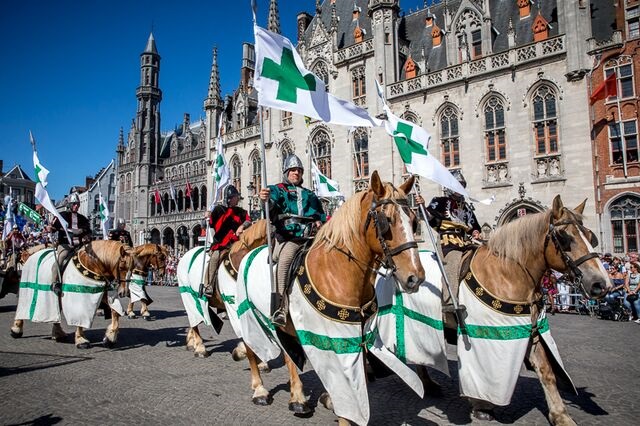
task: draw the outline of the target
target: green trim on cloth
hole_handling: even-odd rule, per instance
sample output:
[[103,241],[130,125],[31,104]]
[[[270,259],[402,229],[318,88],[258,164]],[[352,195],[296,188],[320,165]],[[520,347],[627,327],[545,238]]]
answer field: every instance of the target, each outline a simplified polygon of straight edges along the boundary
[[247,284],[247,280],[250,267],[257,255],[265,249],[268,245],[263,245],[253,250],[248,258],[243,271],[243,275],[246,299],[241,303],[238,309],[238,318],[249,310],[253,313],[258,323],[266,333],[271,333],[273,336],[273,331],[275,331],[275,325],[265,315],[261,313],[249,299]]
[[62,289],[63,293],[66,292],[74,293],[95,294],[102,293],[106,287],[102,286],[90,286],[79,284],[68,284],[64,283],[66,284],[62,284]]
[[[35,286],[31,303],[30,307],[29,316],[29,320],[32,321],[35,313],[36,306],[38,294],[38,290],[47,291],[52,291],[50,285],[48,286],[44,285],[49,288],[40,288],[41,284],[38,283],[39,275],[39,270],[41,263],[46,255],[53,251],[53,249],[49,250],[44,250],[44,253],[38,258],[35,277],[36,277],[36,282],[32,284],[36,285]],[[19,287],[23,287],[22,282]],[[30,284],[29,282],[24,284]]]
[[200,300],[205,301],[206,301],[206,296],[199,297],[198,293],[191,288],[190,286],[179,286],[179,292],[182,293],[186,293],[190,294],[193,298],[197,309],[201,316],[204,318],[204,313],[202,309],[202,307],[199,302]]
[[187,273],[189,273],[191,269],[194,262],[199,254],[203,251],[204,251],[204,246],[203,248],[197,249],[192,258],[189,264]]
[[145,280],[143,279],[130,279],[131,283],[133,283],[137,284],[141,286],[144,286],[145,284]]
[[365,346],[368,348],[372,346],[375,340],[377,334],[377,330],[373,330],[364,336],[343,338],[335,337],[331,337],[314,333],[306,330],[296,330],[299,340],[302,345],[312,346],[318,349],[323,350],[332,351],[337,354],[349,354],[361,352]]
[[[528,323],[527,325],[507,326],[492,326],[466,325],[466,332],[465,334],[472,338],[498,340],[508,340],[527,339],[531,337],[532,333],[532,326]],[[549,331],[549,326],[547,318],[544,318],[537,323],[539,333],[541,334]],[[462,334],[460,328],[458,328],[458,334]]]
[[230,304],[235,304],[235,296],[231,295],[227,295],[223,293],[221,293],[221,298],[223,302],[226,302]]

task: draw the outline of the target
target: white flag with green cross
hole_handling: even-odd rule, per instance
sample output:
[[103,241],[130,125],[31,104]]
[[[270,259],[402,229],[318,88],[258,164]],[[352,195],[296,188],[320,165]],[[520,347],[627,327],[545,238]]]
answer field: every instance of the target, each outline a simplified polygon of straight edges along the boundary
[[108,228],[109,214],[110,214],[107,203],[102,194],[99,187],[99,215],[101,224],[101,228],[103,233],[103,239],[105,240],[109,239],[108,232]]
[[35,193],[35,197],[44,208],[55,216],[62,225],[66,233],[68,225],[66,221],[60,214],[53,204],[46,189],[45,188],[47,184],[47,178],[49,171],[40,163],[35,147],[35,143],[30,131],[30,137],[34,148],[33,155],[34,169],[36,182]]
[[223,117],[220,115],[219,122],[218,134],[216,142],[216,155],[213,167],[213,176],[215,188],[212,203],[209,210],[212,210],[217,202],[222,199],[222,192],[226,186],[230,183],[230,171],[224,155],[223,134],[224,132]]
[[258,104],[264,107],[271,107],[303,115],[330,123],[340,125],[366,127],[377,127],[382,125],[381,121],[369,115],[367,111],[347,101],[339,99],[327,92],[324,82],[306,69],[303,62],[291,41],[280,35],[254,25],[256,62],[256,67],[254,79],[254,86],[258,92]]
[[321,197],[338,197],[342,196],[339,189],[339,183],[327,177],[323,174],[321,172],[314,161],[312,161],[312,172],[316,194]]

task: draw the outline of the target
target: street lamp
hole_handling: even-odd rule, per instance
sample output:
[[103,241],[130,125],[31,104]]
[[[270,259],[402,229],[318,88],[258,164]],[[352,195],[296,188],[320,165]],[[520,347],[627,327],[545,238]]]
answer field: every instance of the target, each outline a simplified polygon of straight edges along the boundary
[[254,219],[254,201],[256,193],[256,187],[253,182],[250,182],[246,187],[248,192],[249,202],[249,214],[252,220]]

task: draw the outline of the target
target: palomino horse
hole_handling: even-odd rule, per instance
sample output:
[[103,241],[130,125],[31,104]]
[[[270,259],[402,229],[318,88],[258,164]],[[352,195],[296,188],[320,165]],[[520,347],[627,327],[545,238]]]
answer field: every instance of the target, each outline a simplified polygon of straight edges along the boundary
[[136,246],[133,250],[133,257],[134,261],[132,274],[128,284],[130,296],[130,302],[127,307],[127,316],[132,319],[136,317],[134,311],[134,303],[139,301],[141,305],[140,313],[143,319],[150,320],[151,316],[148,309],[148,305],[152,302],[146,291],[145,286],[146,278],[150,272],[155,271],[161,276],[164,275],[169,252],[167,247],[151,243]]
[[[413,176],[398,188],[380,180],[378,173],[374,171],[367,190],[355,195],[341,206],[330,220],[321,228],[308,252],[295,272],[295,279],[290,288],[289,316],[286,328],[278,328],[269,321],[270,308],[267,251],[259,248],[249,253],[241,263],[238,290],[238,312],[251,369],[251,384],[254,404],[267,405],[272,400],[264,386],[257,365],[257,356],[268,361],[280,355],[280,348],[286,348],[284,357],[289,373],[290,392],[289,409],[299,415],[309,414],[311,410],[307,403],[296,367],[303,364],[306,355],[332,399],[335,414],[340,417],[340,424],[347,424],[348,420],[365,424],[370,416],[363,364],[365,350],[373,351],[377,336],[375,330],[368,330],[369,319],[376,311],[374,284],[378,267],[384,265],[396,278],[402,289],[407,292],[415,292],[425,277],[413,235],[416,218],[408,205],[407,196],[414,183]],[[402,364],[389,353],[396,362]]]
[[[466,306],[465,325],[458,329],[457,343],[459,378],[462,395],[470,399],[475,417],[486,420],[492,419],[492,405],[509,405],[523,361],[536,372],[542,385],[549,408],[549,421],[555,425],[574,425],[557,389],[557,378],[574,387],[564,369],[559,353],[551,335],[541,300],[540,282],[544,272],[549,268],[571,275],[586,297],[602,298],[607,290],[607,275],[594,250],[597,241],[592,231],[584,226],[582,215],[586,200],[573,210],[564,207],[560,197],[556,195],[551,209],[543,213],[528,215],[496,229],[487,244],[477,249],[467,271],[462,270],[458,301]],[[424,368],[418,373],[430,381]],[[413,339],[424,338],[422,333],[414,333]],[[394,342],[384,341],[390,349],[396,346]],[[408,363],[422,363],[407,356]],[[404,295],[408,300],[414,295]]]
[[[203,279],[203,272],[206,273],[209,257],[205,252],[203,247],[197,247],[187,252],[181,259],[178,265],[178,280],[181,296],[189,317],[190,327],[186,339],[187,350],[193,350],[196,357],[205,357],[209,355],[205,347],[197,326],[203,322],[211,326],[208,305],[220,309],[225,307],[224,302],[233,304],[236,297],[236,281],[237,273],[241,260],[249,251],[266,243],[266,220],[259,220],[241,234],[238,240],[230,248],[228,258],[223,260],[218,270],[218,285],[212,297],[208,299],[204,294],[200,295],[200,285]],[[227,310],[227,315],[236,334],[240,337],[235,309]],[[239,352],[234,351],[234,357],[237,359],[242,357],[242,346],[238,346]]]
[[[54,322],[52,336],[57,340],[62,340],[66,335],[60,326],[60,311],[63,310],[68,324],[77,326],[75,337],[76,347],[83,349],[90,348],[90,343],[84,336],[84,328],[90,327],[99,302],[106,296],[109,281],[118,280],[121,294],[126,286],[126,276],[131,269],[133,264],[131,249],[116,241],[92,241],[81,248],[72,258],[63,273],[62,286],[62,297],[56,295],[51,288],[52,281],[51,270],[55,261],[53,249],[42,250],[30,256],[24,266],[21,279],[18,306],[14,323],[10,333],[17,339],[23,335],[23,320],[27,319],[36,322]],[[112,321],[108,327],[103,341],[106,346],[111,346],[116,342],[119,329],[119,313],[112,308]]]

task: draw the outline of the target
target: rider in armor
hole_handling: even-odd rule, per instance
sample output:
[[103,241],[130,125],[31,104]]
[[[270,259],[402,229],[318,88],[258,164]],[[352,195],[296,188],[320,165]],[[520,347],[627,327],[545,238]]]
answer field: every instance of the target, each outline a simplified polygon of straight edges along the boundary
[[63,219],[67,222],[68,226],[67,230],[72,241],[69,241],[62,225],[56,216],[49,229],[50,233],[56,231],[58,235],[57,240],[58,245],[57,250],[57,265],[54,261],[52,268],[52,289],[56,294],[60,294],[62,277],[58,273],[62,274],[64,267],[73,254],[81,245],[90,240],[92,233],[89,220],[83,215],[78,212],[80,205],[78,193],[74,192],[70,195],[68,203],[70,210],[60,213]]
[[131,234],[125,229],[126,223],[123,218],[117,218],[117,224],[116,228],[109,231],[108,239],[111,240],[119,241],[128,246],[133,248],[133,244]]
[[209,224],[214,231],[213,243],[210,247],[210,258],[205,281],[204,294],[209,297],[213,296],[215,287],[217,284],[217,271],[221,261],[232,244],[237,241],[244,230],[251,226],[251,220],[246,210],[238,206],[241,195],[234,185],[229,185],[225,188],[223,204],[218,205],[208,214]]
[[[460,279],[459,275],[462,256],[466,250],[470,249],[473,245],[472,239],[479,238],[481,229],[474,213],[474,207],[465,201],[464,196],[445,188],[445,196],[433,198],[427,208],[429,215],[429,224],[439,233],[445,273],[451,287],[451,291],[457,294]],[[466,180],[460,171],[456,170],[452,173],[462,186],[466,188]],[[445,284],[443,295],[443,302],[445,306],[451,305],[451,296]],[[418,202],[424,201],[420,198]]]
[[314,192],[302,187],[304,168],[302,162],[296,155],[290,154],[285,160],[283,167],[283,182],[260,189],[259,198],[268,205],[271,223],[275,228],[275,245],[273,253],[273,259],[278,262],[276,274],[279,301],[272,301],[272,307],[279,306],[273,313],[271,320],[274,324],[285,327],[288,310],[288,299],[286,293],[289,269],[295,255],[302,245],[326,220],[326,215],[320,201]]

